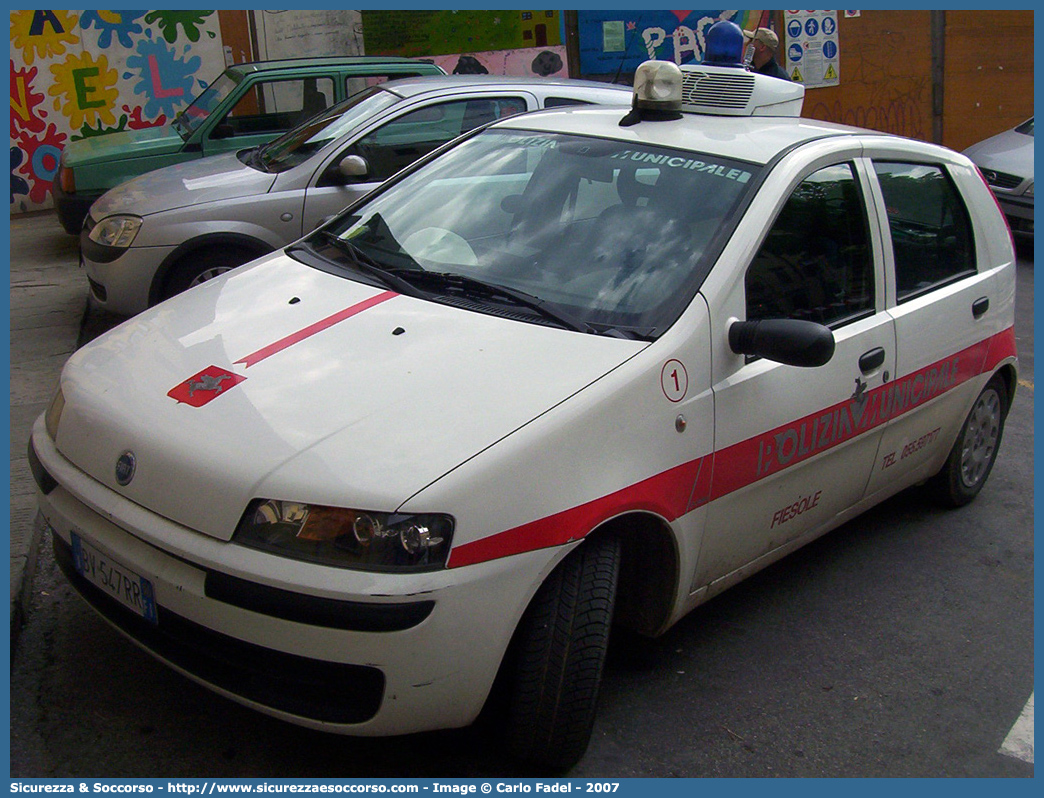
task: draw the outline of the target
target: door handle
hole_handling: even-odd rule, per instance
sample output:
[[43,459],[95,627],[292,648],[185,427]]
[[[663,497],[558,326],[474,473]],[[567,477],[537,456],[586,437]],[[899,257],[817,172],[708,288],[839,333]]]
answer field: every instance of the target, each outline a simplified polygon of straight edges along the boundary
[[884,349],[880,347],[876,347],[863,354],[859,359],[858,363],[863,374],[868,374],[878,368],[884,363],[886,354]]
[[972,306],[973,316],[975,319],[979,318],[986,313],[989,307],[989,297],[982,297],[975,301]]

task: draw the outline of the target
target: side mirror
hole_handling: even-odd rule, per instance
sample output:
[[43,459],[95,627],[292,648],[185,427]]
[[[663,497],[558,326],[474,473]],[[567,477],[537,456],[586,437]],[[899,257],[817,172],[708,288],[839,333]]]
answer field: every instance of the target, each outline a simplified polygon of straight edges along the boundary
[[802,367],[817,367],[828,363],[834,353],[835,343],[832,331],[824,325],[809,321],[790,319],[767,319],[732,323],[728,332],[730,349],[737,354],[760,357],[787,365]]
[[235,135],[235,131],[231,124],[225,123],[221,123],[214,128],[210,135],[211,140],[225,139],[233,137]]
[[369,167],[366,159],[358,155],[351,154],[346,156],[338,163],[336,168],[339,175],[347,180],[352,180],[366,177],[369,172]]

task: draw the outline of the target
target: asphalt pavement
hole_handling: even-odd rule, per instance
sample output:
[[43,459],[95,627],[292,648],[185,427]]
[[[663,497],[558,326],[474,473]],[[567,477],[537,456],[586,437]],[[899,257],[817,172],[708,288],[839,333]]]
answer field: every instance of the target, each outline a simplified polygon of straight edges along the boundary
[[34,482],[25,456],[33,422],[46,408],[57,386],[61,369],[68,357],[77,347],[80,329],[88,308],[88,289],[86,276],[78,266],[78,240],[63,231],[53,211],[11,217],[10,225],[10,434],[11,478],[10,514],[11,562],[11,642],[13,651],[24,619],[41,532],[36,520],[37,508]]

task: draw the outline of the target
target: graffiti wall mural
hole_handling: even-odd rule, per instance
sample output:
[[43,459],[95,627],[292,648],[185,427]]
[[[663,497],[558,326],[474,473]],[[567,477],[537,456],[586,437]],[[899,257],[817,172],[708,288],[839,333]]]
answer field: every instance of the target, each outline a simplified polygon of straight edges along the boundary
[[706,30],[719,19],[731,20],[744,29],[757,28],[762,11],[698,10],[618,10],[598,11],[578,11],[581,73],[586,76],[600,75],[631,74],[643,61],[653,58],[683,64],[702,61]]
[[50,189],[58,169],[61,151],[68,142],[104,133],[166,124],[225,68],[216,11],[70,10],[26,10],[10,12],[11,177],[11,213],[51,207]]

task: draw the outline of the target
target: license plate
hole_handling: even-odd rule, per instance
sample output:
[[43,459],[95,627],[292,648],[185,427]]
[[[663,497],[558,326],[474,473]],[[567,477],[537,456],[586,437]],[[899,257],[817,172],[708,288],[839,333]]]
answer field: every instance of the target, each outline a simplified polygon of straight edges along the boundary
[[137,615],[154,624],[158,623],[156,604],[152,583],[147,579],[137,574],[108,555],[96,549],[76,533],[71,533],[74,563],[77,572],[88,581],[118,601]]

